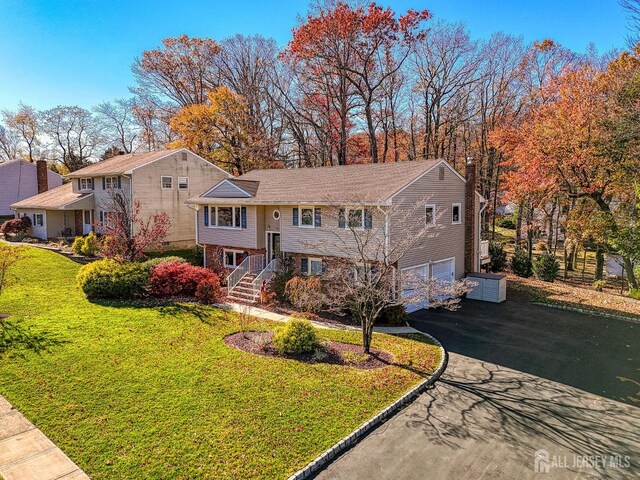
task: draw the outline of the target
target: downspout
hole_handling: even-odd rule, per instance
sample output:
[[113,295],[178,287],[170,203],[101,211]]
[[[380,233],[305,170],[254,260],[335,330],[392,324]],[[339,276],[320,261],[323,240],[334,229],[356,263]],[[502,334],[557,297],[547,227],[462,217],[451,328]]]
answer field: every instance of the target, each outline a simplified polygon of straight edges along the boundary
[[[131,202],[131,206],[133,209],[133,204],[134,200],[133,195],[133,174],[132,174],[128,176],[124,173],[121,175],[125,178],[129,178],[130,182],[129,195],[129,201]],[[135,224],[132,217],[131,224],[131,230],[134,235],[135,235],[135,230],[134,232]]]

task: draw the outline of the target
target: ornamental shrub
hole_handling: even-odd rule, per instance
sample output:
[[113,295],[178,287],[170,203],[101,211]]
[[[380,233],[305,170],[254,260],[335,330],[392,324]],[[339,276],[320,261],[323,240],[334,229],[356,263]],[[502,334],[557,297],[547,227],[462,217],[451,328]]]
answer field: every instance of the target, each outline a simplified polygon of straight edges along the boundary
[[201,267],[194,266],[186,262],[174,261],[163,262],[151,269],[151,275],[149,289],[151,295],[158,297],[187,296],[194,296],[198,285],[204,280],[218,278],[211,270]]
[[285,286],[285,296],[288,302],[295,308],[308,312],[316,312],[320,310],[323,305],[322,284],[320,278],[316,276],[305,278],[297,276],[290,279]]
[[282,354],[294,354],[309,353],[314,351],[318,343],[316,330],[309,321],[296,318],[293,318],[285,324],[275,329],[273,339],[273,344],[277,351]]
[[95,256],[99,252],[100,246],[100,242],[97,236],[94,232],[90,232],[84,239],[83,244],[81,248],[81,253],[86,256]]
[[295,276],[295,259],[291,256],[287,255],[282,260],[280,267],[274,276],[271,282],[271,288],[275,294],[278,301],[283,303],[288,301],[285,291],[287,283]]
[[200,303],[209,304],[217,303],[223,300],[224,296],[219,277],[214,274],[209,278],[204,279],[196,286],[195,296]]
[[605,280],[597,280],[593,282],[592,286],[594,289],[595,290],[599,292],[602,292],[607,283]]
[[168,256],[166,257],[162,257],[152,258],[143,262],[143,264],[149,271],[153,268],[163,263],[172,262],[187,262],[187,260],[181,257],[175,256]]
[[514,274],[521,277],[526,278],[530,277],[533,272],[531,259],[530,259],[526,250],[520,247],[515,249],[515,253],[511,261],[511,269]]
[[82,249],[84,245],[84,237],[78,236],[77,238],[76,236],[72,244],[71,248],[74,254],[78,255],[82,255]]
[[503,244],[499,242],[489,242],[489,252],[491,259],[489,265],[489,270],[493,272],[498,272],[502,271],[506,268],[507,264],[507,255]]
[[633,299],[638,300],[640,300],[640,289],[630,289],[629,293],[628,291],[628,296]]
[[29,229],[32,225],[30,217],[26,216],[17,219],[13,219],[5,221],[0,227],[0,233],[18,235],[25,235]]
[[383,324],[390,325],[405,326],[409,318],[406,312],[404,305],[393,305],[395,306],[390,306],[383,309],[378,319],[379,322]]
[[149,271],[140,263],[119,263],[111,259],[103,259],[88,264],[80,268],[76,278],[79,286],[89,299],[126,299],[144,296],[149,280]]
[[554,254],[549,251],[538,256],[533,263],[532,268],[537,278],[547,282],[554,282],[560,270],[560,265]]

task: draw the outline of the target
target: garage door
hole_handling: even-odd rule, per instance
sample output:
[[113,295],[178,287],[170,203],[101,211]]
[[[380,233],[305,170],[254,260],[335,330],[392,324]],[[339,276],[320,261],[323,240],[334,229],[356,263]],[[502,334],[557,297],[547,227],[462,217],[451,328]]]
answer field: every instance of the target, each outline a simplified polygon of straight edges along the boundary
[[[455,270],[455,266],[454,259],[448,259],[430,263],[432,264],[415,267],[402,270],[402,295],[404,299],[411,298],[415,293],[415,283],[421,278],[430,278],[444,282],[449,282],[454,280]],[[421,299],[406,305],[406,309],[407,313],[411,313],[421,309],[428,308],[428,299]]]

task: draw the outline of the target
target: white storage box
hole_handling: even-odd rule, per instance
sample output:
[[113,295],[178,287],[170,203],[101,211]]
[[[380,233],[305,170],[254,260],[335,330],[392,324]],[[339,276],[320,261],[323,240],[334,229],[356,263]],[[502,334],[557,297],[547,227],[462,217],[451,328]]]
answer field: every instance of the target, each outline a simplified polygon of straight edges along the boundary
[[506,300],[506,288],[507,278],[505,275],[501,275],[486,273],[471,273],[466,277],[471,281],[477,284],[467,295],[467,298],[472,299],[497,303],[502,302]]

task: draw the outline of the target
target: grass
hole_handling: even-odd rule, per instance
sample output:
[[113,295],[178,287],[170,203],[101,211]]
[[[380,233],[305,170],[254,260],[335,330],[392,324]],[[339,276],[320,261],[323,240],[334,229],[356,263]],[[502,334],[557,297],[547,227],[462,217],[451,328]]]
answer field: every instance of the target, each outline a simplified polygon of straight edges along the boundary
[[[283,478],[297,470],[432,372],[439,361],[439,349],[426,341],[375,334],[373,346],[393,353],[395,365],[375,370],[362,370],[338,365],[306,364],[286,359],[258,356],[226,347],[223,337],[240,329],[237,316],[211,307],[183,304],[143,307],[115,302],[99,304],[89,303],[74,285],[78,265],[55,253],[27,247],[24,258],[13,271],[18,280],[0,296],[0,312],[11,315],[7,320],[50,346],[47,351],[37,353],[27,348],[0,356],[0,392],[94,479],[145,478]],[[355,343],[361,340],[356,332],[322,331],[320,337]]]

